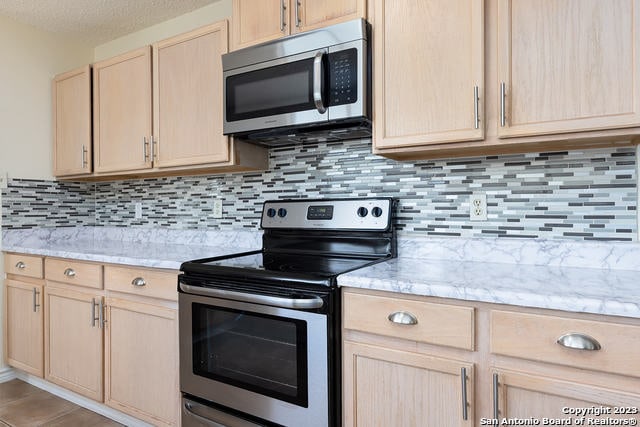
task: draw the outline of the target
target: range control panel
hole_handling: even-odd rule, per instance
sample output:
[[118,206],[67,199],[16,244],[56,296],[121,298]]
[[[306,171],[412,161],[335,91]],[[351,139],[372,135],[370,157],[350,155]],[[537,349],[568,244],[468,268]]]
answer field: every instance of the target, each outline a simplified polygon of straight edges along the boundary
[[261,221],[261,227],[266,229],[271,228],[352,230],[360,230],[383,231],[390,226],[393,211],[393,199],[387,198],[355,198],[353,199],[324,199],[312,200],[308,199],[267,201],[264,203]]

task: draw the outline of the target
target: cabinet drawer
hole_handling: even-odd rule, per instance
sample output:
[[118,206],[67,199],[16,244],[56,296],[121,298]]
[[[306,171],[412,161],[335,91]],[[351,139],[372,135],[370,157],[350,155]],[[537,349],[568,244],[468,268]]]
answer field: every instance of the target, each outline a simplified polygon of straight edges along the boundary
[[31,256],[19,254],[5,254],[5,272],[8,274],[12,274],[40,279],[43,278],[43,261],[42,257],[36,256]]
[[[491,311],[491,332],[490,347],[491,353],[599,371],[640,377],[640,343],[637,339],[640,335],[640,326],[575,319],[563,317],[501,311]],[[565,347],[557,342],[559,338],[568,334],[582,334],[596,340],[602,348],[598,350],[589,350]]]
[[99,289],[102,289],[102,265],[72,260],[47,258],[45,261],[45,277],[47,280],[77,285]]
[[177,272],[127,267],[105,266],[105,288],[110,290],[169,300],[177,301]]
[[[429,303],[422,301],[391,297],[366,295],[347,292],[344,295],[344,328],[427,343],[447,346],[470,350],[474,350],[474,309],[470,307],[465,307],[443,304]],[[412,316],[418,322],[414,324],[403,324],[392,322],[389,317],[395,313],[407,313],[396,315],[408,319]]]

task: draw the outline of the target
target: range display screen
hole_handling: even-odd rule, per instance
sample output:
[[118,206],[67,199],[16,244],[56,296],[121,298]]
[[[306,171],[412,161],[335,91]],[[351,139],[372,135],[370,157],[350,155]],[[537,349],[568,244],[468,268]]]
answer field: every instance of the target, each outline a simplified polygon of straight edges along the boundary
[[309,206],[307,213],[307,220],[331,220],[333,217],[333,211],[334,207],[331,205],[325,205],[321,206]]

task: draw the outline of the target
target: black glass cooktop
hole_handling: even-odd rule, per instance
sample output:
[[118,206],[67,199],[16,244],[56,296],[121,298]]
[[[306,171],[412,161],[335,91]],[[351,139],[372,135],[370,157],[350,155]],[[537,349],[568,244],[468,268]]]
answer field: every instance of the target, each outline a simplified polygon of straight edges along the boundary
[[212,279],[232,278],[244,280],[256,280],[265,279],[282,282],[294,281],[326,286],[334,286],[336,277],[341,274],[376,263],[385,259],[380,257],[353,257],[347,256],[274,253],[258,251],[249,253],[185,262],[180,269],[187,274],[205,275]]
[[260,252],[253,254],[220,259],[202,263],[203,266],[211,266],[214,271],[216,267],[227,267],[288,273],[299,273],[325,277],[332,277],[370,264],[376,260],[375,258],[369,259],[331,256],[277,254]]

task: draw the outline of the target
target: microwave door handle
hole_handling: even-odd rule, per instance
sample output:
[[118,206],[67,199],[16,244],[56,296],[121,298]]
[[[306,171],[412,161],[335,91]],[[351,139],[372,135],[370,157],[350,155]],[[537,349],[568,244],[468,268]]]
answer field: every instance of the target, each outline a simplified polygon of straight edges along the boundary
[[323,71],[323,65],[322,61],[325,54],[326,53],[321,51],[316,53],[313,64],[313,95],[315,106],[320,114],[324,114],[326,111],[326,106],[324,105],[322,93]]

